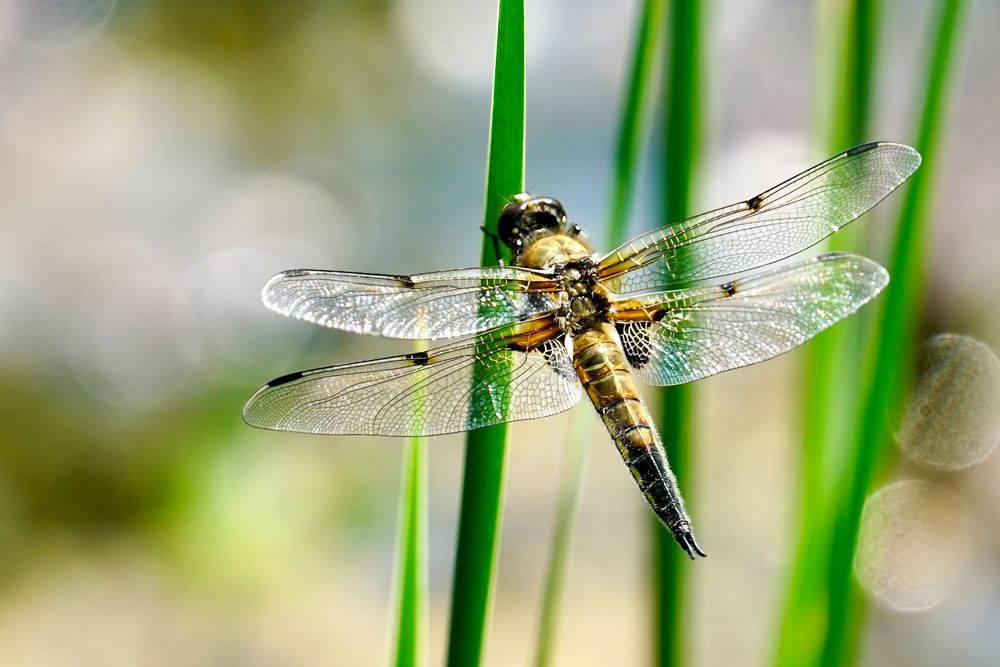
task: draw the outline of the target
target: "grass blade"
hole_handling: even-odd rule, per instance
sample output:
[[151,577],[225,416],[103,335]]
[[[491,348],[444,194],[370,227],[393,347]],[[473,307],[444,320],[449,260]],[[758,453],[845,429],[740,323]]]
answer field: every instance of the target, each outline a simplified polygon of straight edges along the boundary
[[862,507],[874,474],[886,456],[892,416],[898,413],[900,396],[905,395],[907,372],[911,366],[923,292],[928,211],[936,161],[940,127],[946,101],[960,19],[966,3],[962,0],[943,0],[939,5],[926,66],[927,74],[918,136],[915,146],[923,155],[923,165],[910,180],[894,239],[889,267],[892,280],[881,301],[880,326],[875,336],[872,374],[867,383],[850,465],[842,487],[846,490],[834,528],[828,583],[829,596],[828,613],[829,625],[823,649],[821,665],[837,666],[852,663],[856,656],[861,621],[859,592],[851,576]]
[[[427,589],[426,558],[427,549],[426,544],[427,527],[426,510],[426,437],[412,437],[408,440],[403,471],[403,480],[400,504],[400,523],[397,561],[398,565],[396,580],[397,595],[394,664],[398,667],[415,667],[427,662],[426,649]],[[418,386],[415,404],[413,409],[416,416],[422,416],[425,410],[425,397],[422,385]],[[427,351],[426,341],[419,341],[414,348],[419,351]]]
[[427,606],[426,559],[426,439],[417,437],[408,441],[403,477],[404,482],[401,500],[401,512],[398,553],[396,637],[393,664],[397,667],[413,667],[426,663],[426,630]]
[[[471,431],[467,436],[461,506],[453,583],[447,664],[454,667],[480,665],[491,602],[500,519],[506,447],[506,424]],[[524,47],[524,0],[499,0],[495,69],[488,154],[484,219],[486,229],[482,249],[482,265],[494,265],[499,261],[490,234],[495,234],[497,218],[507,200],[523,190],[524,169],[525,87]]]
[[[605,247],[615,247],[626,240],[628,218],[634,191],[634,178],[641,148],[645,142],[652,98],[650,92],[655,79],[657,59],[662,48],[662,36],[664,32],[665,0],[645,0],[636,36],[629,81],[620,117],[616,154]],[[587,435],[594,418],[587,408],[573,413],[568,446],[570,454],[561,480],[553,534],[553,540],[545,580],[535,659],[535,667],[544,667],[550,664],[555,643],[560,599],[573,524],[577,509],[587,449]]]
[[[664,222],[682,219],[690,214],[689,206],[699,141],[699,118],[704,112],[700,104],[701,81],[701,3],[697,0],[670,3],[668,24],[669,48],[667,71],[663,155],[664,178],[661,204]],[[691,564],[662,524],[651,518],[653,540],[651,561],[654,590],[654,662],[658,665],[683,665],[686,637],[690,636],[685,627],[686,581]],[[662,390],[659,409],[659,426],[671,465],[683,490],[690,496],[693,486],[692,467],[687,455],[692,449],[692,395],[690,387],[683,385]]]
[[[858,386],[861,373],[862,343],[872,324],[862,313],[822,333],[809,343],[806,350],[805,387],[798,499],[798,538],[794,563],[779,627],[775,664],[781,666],[802,665],[818,653],[823,641],[826,595],[824,573],[828,566],[832,495],[856,419],[856,399],[852,388]],[[817,107],[833,109],[827,131],[826,154],[834,154],[848,147],[870,141],[871,93],[874,76],[880,2],[873,0],[854,0],[841,6],[829,7],[840,11],[838,16],[824,15],[825,23],[818,28],[825,32],[833,22],[839,48],[830,94]],[[833,238],[832,249],[860,251],[858,230],[864,225],[851,225]]]

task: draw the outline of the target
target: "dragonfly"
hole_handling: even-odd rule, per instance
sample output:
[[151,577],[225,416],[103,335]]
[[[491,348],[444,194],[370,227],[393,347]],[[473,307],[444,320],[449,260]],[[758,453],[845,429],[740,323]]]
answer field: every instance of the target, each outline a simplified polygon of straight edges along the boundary
[[263,304],[278,313],[339,330],[400,339],[444,341],[424,351],[291,373],[268,382],[253,394],[243,411],[245,421],[255,427],[317,434],[403,436],[429,436],[470,430],[506,422],[548,417],[574,407],[585,394],[600,417],[645,500],[690,558],[704,557],[656,426],[634,380],[657,386],[678,385],[766,360],[795,348],[872,300],[888,283],[888,272],[871,259],[842,252],[782,262],[830,236],[884,199],[914,172],[922,159],[916,149],[894,142],[871,142],[851,148],[751,198],[646,232],[605,254],[597,253],[556,198],[516,194],[499,213],[495,239],[511,249],[512,264],[407,275],[389,275],[305,269],[285,271],[271,278],[262,289]]

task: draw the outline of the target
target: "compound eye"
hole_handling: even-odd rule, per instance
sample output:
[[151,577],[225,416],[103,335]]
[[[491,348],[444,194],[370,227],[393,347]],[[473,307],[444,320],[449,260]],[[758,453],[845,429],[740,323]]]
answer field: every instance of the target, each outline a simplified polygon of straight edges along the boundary
[[564,209],[559,201],[549,197],[539,197],[527,202],[522,226],[531,230],[558,230],[566,224],[566,215]]
[[524,216],[526,225],[532,229],[555,229],[559,227],[559,220],[553,212],[546,209],[530,212]]
[[520,225],[523,208],[521,203],[514,202],[505,206],[498,220],[497,229],[497,233],[503,243],[509,247],[512,247],[512,243],[516,237],[520,235]]

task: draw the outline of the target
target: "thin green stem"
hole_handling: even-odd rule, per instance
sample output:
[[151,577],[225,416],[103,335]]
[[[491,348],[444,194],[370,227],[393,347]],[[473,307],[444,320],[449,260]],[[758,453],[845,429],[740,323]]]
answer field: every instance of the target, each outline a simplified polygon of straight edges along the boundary
[[[664,222],[679,220],[690,215],[689,207],[700,136],[699,119],[704,112],[701,106],[701,2],[694,0],[670,3],[668,21],[669,49],[667,71],[663,155],[664,175],[661,204]],[[655,582],[654,639],[655,665],[678,665],[683,663],[686,646],[686,575],[691,565],[663,525],[656,521],[653,530],[652,575]],[[681,386],[663,389],[660,402],[659,424],[671,465],[683,489],[690,496],[693,486],[693,468],[688,457],[692,447],[692,395],[690,387]]]
[[943,0],[939,5],[926,66],[927,78],[916,147],[923,155],[923,165],[910,180],[893,243],[889,269],[892,280],[883,297],[878,329],[874,342],[873,371],[865,386],[863,405],[847,475],[843,481],[845,492],[834,528],[828,583],[829,597],[829,626],[822,654],[822,664],[832,667],[854,662],[860,637],[861,609],[859,593],[851,575],[862,508],[874,475],[887,455],[891,424],[906,392],[908,370],[911,366],[923,295],[927,228],[926,213],[929,208],[942,118],[952,73],[956,38],[966,3],[962,0]]
[[[480,665],[491,603],[501,512],[507,429],[505,424],[473,430],[467,435],[462,495],[452,595],[447,665],[461,667]],[[482,248],[482,265],[496,265],[498,258],[490,234],[496,235],[497,218],[505,203],[524,189],[525,83],[524,52],[524,0],[500,0],[499,5],[495,68],[485,197],[484,222],[486,228]],[[490,371],[476,367],[473,376]]]
[[[780,623],[775,664],[782,666],[802,665],[818,652],[823,640],[826,597],[823,573],[828,566],[832,497],[844,456],[838,454],[847,450],[857,413],[856,388],[861,376],[862,342],[871,330],[870,318],[860,314],[817,336],[806,348],[805,391],[803,403],[803,442],[801,448],[798,498],[798,538],[795,559]],[[838,16],[827,16],[818,40],[821,46],[831,19],[836,19],[840,46],[834,72],[833,83],[821,106],[833,108],[825,142],[831,154],[870,140],[869,131],[880,3],[875,0],[854,0],[836,8],[841,10]],[[860,225],[852,225],[833,238],[833,247],[838,250],[858,250]]]
[[[687,575],[692,563],[678,546],[671,534],[656,517],[650,516],[648,520],[652,539],[651,566],[654,600],[653,632],[654,648],[654,666],[675,666],[685,664],[686,658],[688,631],[686,614],[689,608],[687,601]],[[671,466],[684,490],[690,496],[692,467],[686,455],[693,438],[691,423],[693,396],[688,386],[670,387],[663,393],[660,403],[660,422]]]
[[403,492],[401,498],[400,524],[398,553],[400,554],[397,578],[397,608],[395,650],[393,664],[397,667],[414,667],[426,663],[426,605],[427,595],[426,572],[426,442],[424,438],[413,437],[408,442],[403,474]]

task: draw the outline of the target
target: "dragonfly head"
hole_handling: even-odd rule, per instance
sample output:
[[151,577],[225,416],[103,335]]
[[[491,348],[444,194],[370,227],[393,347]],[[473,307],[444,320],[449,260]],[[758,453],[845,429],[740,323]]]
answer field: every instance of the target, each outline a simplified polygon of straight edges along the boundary
[[526,245],[529,239],[539,233],[569,233],[575,235],[579,233],[579,228],[569,223],[564,208],[557,199],[546,197],[537,197],[523,193],[515,196],[512,202],[505,206],[498,220],[497,232],[502,242],[510,248],[515,255]]

